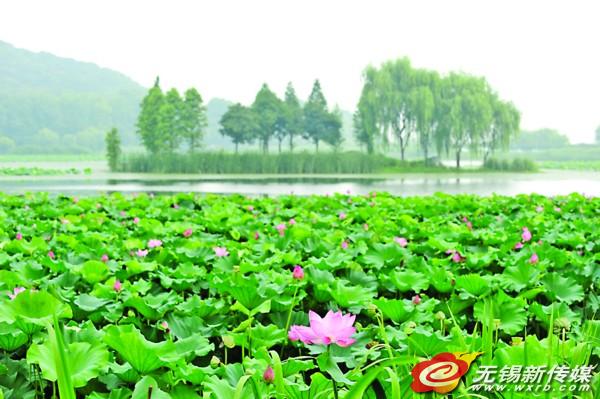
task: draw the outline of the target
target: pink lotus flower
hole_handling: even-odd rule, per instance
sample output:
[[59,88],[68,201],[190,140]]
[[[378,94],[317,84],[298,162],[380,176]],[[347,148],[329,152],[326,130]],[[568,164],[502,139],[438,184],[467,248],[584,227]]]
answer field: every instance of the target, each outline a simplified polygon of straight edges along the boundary
[[254,239],[257,240],[258,240],[260,236],[258,232],[255,232],[254,235]]
[[55,258],[55,253],[51,250],[50,250],[47,255],[48,255],[49,258],[54,260]]
[[77,204],[79,202],[79,198],[77,197],[73,197],[72,199],[73,203]]
[[452,255],[452,261],[456,263],[457,263],[461,262],[464,258],[462,257],[458,251]]
[[288,223],[290,224],[288,225],[295,225],[296,223],[295,219],[293,218],[291,218]]
[[420,304],[422,300],[420,296],[418,294],[412,297],[412,303],[416,305]]
[[280,236],[284,236],[285,232],[285,231],[287,227],[285,224],[281,223],[275,226],[275,227],[277,231],[278,231]]
[[403,237],[394,237],[394,241],[402,247],[406,247],[408,242],[407,243],[407,239]]
[[113,287],[114,291],[116,292],[120,292],[122,289],[122,283],[117,279],[114,284]]
[[167,321],[162,321],[160,325],[162,329],[167,330],[168,332],[169,328],[169,325]]
[[343,248],[344,250],[348,248],[348,243],[345,239],[344,241],[342,241],[341,246],[342,250]]
[[174,204],[173,205],[174,210],[175,209],[179,209],[181,207],[176,203]]
[[162,246],[162,241],[157,239],[152,239],[148,241],[148,246],[150,249],[155,248]]
[[11,299],[9,300],[14,300],[18,295],[26,290],[24,287],[15,287],[13,290],[13,292],[8,294],[8,297]]
[[126,217],[127,213],[124,211],[120,211],[120,216],[122,217]]
[[344,220],[346,217],[347,216],[346,213],[342,212],[339,213],[339,218],[340,220]]
[[532,236],[531,232],[529,231],[527,227],[523,227],[521,236],[523,241],[523,242],[527,242],[531,240]]
[[22,240],[23,236],[21,232],[18,232],[16,235],[16,240]]
[[302,267],[298,265],[296,265],[293,270],[293,278],[298,280],[302,280],[304,277],[304,272]]
[[135,224],[139,224],[140,220],[139,217],[134,217],[133,222]]
[[254,209],[255,208],[251,205],[250,205],[246,208],[250,211],[253,211]]
[[557,206],[553,209],[557,212],[560,213],[561,212],[561,208]]
[[467,217],[463,217],[462,220],[462,221],[466,223],[467,221],[468,223],[468,218]]
[[519,250],[523,248],[523,246],[524,246],[522,242],[518,242],[514,245],[514,249],[517,250]]
[[109,258],[107,254],[103,254],[101,258],[101,261],[105,263],[108,262]]
[[215,256],[220,257],[225,257],[229,255],[229,254],[226,248],[224,247],[214,247]]
[[473,228],[472,222],[471,221],[467,221],[466,223],[466,227],[470,230],[474,229]]
[[136,253],[137,256],[142,258],[147,256],[149,251],[145,249],[138,249]]
[[270,366],[268,366],[268,367],[263,374],[263,380],[267,383],[271,383],[274,381],[275,377],[274,371],[272,367]]
[[363,224],[363,229],[366,231],[368,231],[369,227],[370,226],[366,223]]
[[191,236],[193,234],[193,230],[190,228],[187,229],[183,232],[183,236],[187,238]]
[[319,344],[324,345],[337,344],[338,346],[345,347],[350,346],[356,340],[350,337],[357,331],[353,326],[355,319],[355,315],[348,314],[344,316],[341,311],[337,312],[329,311],[323,319],[316,313],[311,310],[309,313],[310,327],[294,325],[290,328],[288,335],[289,339],[293,341],[301,340],[304,344]]
[[534,264],[538,263],[539,259],[538,255],[535,253],[533,253],[530,258],[529,261],[530,264]]
[[544,211],[544,207],[542,206],[537,206],[536,208],[536,212],[540,213]]

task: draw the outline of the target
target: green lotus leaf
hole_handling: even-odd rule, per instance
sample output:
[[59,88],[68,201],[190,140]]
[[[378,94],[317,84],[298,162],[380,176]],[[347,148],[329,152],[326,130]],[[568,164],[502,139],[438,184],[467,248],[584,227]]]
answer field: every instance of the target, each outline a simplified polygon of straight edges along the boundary
[[[527,313],[525,301],[519,298],[512,298],[501,292],[493,298],[491,309],[493,313],[493,319],[500,319],[499,329],[508,334],[512,335],[522,331],[527,322]],[[474,306],[474,315],[480,322],[484,323],[491,318],[485,313],[484,308],[484,301],[478,301]]]
[[460,290],[469,294],[473,296],[478,297],[482,296],[486,294],[490,291],[490,286],[487,280],[478,274],[468,274],[456,277],[456,289]]
[[404,271],[399,271],[392,273],[391,280],[395,287],[401,292],[406,292],[410,291],[419,292],[426,290],[429,286],[429,280],[425,274],[411,270]]
[[92,260],[87,260],[81,267],[79,271],[84,279],[86,281],[91,284],[99,283],[105,280],[109,277],[109,269],[106,263],[100,261]]
[[137,371],[142,374],[147,374],[167,364],[161,358],[161,356],[176,352],[172,343],[167,341],[159,343],[150,342],[144,337],[138,329],[131,325],[110,325],[105,330],[106,334],[104,338],[105,343],[113,349]]
[[149,376],[145,376],[136,384],[131,399],[146,399],[150,398],[155,399],[172,399],[171,395],[161,390],[156,380]]
[[558,300],[569,304],[573,302],[580,301],[584,298],[584,293],[582,287],[574,280],[568,277],[563,277],[558,274],[552,273],[553,274],[548,274],[541,280],[546,289],[545,294],[552,300]]
[[415,309],[413,305],[402,300],[382,298],[372,301],[382,313],[385,319],[389,319],[397,323],[401,323],[408,320],[414,312]]
[[[74,387],[83,387],[92,379],[97,377],[108,368],[109,360],[109,354],[105,346],[101,344],[97,344],[93,345],[87,342],[75,342],[67,345],[66,350],[67,361],[69,370],[70,370]],[[31,364],[38,364],[42,371],[44,378],[50,381],[57,381],[57,375],[56,364],[58,361],[56,352],[52,348],[50,340],[46,340],[43,344],[32,344],[27,353],[27,362]]]
[[43,326],[51,322],[55,314],[60,318],[72,318],[72,309],[67,305],[62,303],[52,295],[44,291],[40,291],[26,290],[9,303],[8,308],[15,320]]

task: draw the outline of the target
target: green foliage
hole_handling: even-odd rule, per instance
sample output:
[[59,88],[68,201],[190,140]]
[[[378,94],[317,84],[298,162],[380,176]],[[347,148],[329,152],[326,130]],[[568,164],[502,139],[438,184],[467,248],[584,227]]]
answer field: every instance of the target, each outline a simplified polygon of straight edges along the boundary
[[[143,145],[151,154],[156,154],[162,150],[165,138],[161,136],[161,132],[160,128],[164,113],[161,116],[161,110],[165,101],[164,96],[159,84],[159,78],[157,77],[154,86],[148,91],[141,104],[137,122],[137,133],[140,138]],[[163,128],[165,123],[163,119]]]
[[[599,199],[576,194],[549,198],[537,195],[504,196],[438,195],[427,197],[396,197],[383,192],[367,196],[342,195],[260,197],[180,194],[161,196],[115,194],[81,198],[75,203],[71,198],[40,193],[22,196],[0,195],[0,387],[6,399],[38,399],[52,396],[55,379],[61,398],[86,397],[90,399],[161,398],[283,398],[304,399],[412,397],[410,370],[417,362],[441,352],[486,352],[470,366],[543,365],[597,365],[600,324],[594,317],[600,306],[594,287],[598,284],[599,238],[597,226]],[[309,309],[323,315],[330,309],[356,314],[354,342],[350,347],[307,345],[287,340],[285,326],[289,316],[293,325],[307,325]],[[595,391],[574,393],[550,392],[544,397],[593,399]],[[464,376],[454,395],[461,396],[473,385],[474,370]],[[136,253],[154,238],[163,242],[142,257]],[[524,225],[532,232],[532,239],[516,250]],[[304,268],[304,278],[296,280],[291,272],[297,263]],[[511,392],[512,399],[529,399],[531,392]],[[227,248],[229,256],[216,257],[216,246]],[[263,374],[271,366],[273,381],[264,381]],[[462,258],[457,262],[448,250],[458,250]],[[407,238],[405,247],[393,239],[398,235]],[[530,257],[535,251],[540,261],[531,264]],[[495,395],[482,391],[480,397],[491,398]],[[50,247],[55,253],[54,260],[47,257]],[[286,225],[282,235],[275,226]]]
[[180,113],[182,128],[182,135],[188,142],[189,151],[194,152],[197,148],[201,146],[202,141],[206,128],[208,124],[206,110],[201,96],[195,88],[190,88],[185,92],[183,102],[182,109]]
[[511,160],[504,159],[488,158],[484,163],[483,167],[484,169],[500,171],[525,172],[533,172],[537,170],[537,166],[535,162],[529,159],[525,158],[515,158]]
[[119,134],[115,127],[106,133],[105,141],[106,147],[106,154],[110,170],[114,172],[117,168],[121,154],[121,144]]

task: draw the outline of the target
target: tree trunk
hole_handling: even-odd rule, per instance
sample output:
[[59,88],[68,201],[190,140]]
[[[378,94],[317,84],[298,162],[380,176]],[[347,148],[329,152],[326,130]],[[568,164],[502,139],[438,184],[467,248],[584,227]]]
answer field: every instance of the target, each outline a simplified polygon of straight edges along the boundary
[[293,134],[290,134],[289,142],[290,152],[293,152]]
[[315,140],[316,152],[317,154],[319,150],[319,140]]
[[429,163],[428,154],[428,148],[426,147],[423,148],[424,154],[424,160],[425,158],[424,164],[426,167]]
[[405,159],[405,147],[403,143],[403,141],[401,138],[400,142],[401,152],[401,160],[404,161]]
[[278,152],[281,153],[282,151],[282,139],[283,138],[279,139],[278,144]]
[[461,152],[462,151],[458,150],[456,152],[456,167],[457,169],[460,168],[460,160]]
[[238,154],[238,147],[239,143],[237,142],[235,142],[235,153]]

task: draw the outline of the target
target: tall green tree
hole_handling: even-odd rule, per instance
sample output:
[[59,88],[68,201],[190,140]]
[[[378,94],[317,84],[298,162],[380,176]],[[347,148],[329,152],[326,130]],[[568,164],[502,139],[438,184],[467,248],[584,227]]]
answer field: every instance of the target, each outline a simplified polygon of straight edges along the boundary
[[156,154],[161,151],[163,144],[163,138],[159,129],[161,118],[160,111],[165,101],[163,92],[160,87],[159,77],[157,77],[153,86],[148,92],[142,101],[136,127],[136,132],[140,138],[145,148],[152,154]]
[[260,141],[263,152],[267,154],[270,140],[281,127],[282,102],[269,88],[267,84],[263,84],[256,96],[252,108],[256,116],[259,129],[257,137]]
[[418,141],[424,156],[424,160],[426,164],[430,161],[429,156],[429,150],[433,141],[433,137],[437,123],[436,116],[436,104],[437,92],[439,88],[439,76],[434,72],[419,70],[415,72],[415,85],[410,91],[408,98],[411,117],[415,122],[415,128],[418,135]]
[[117,170],[118,164],[119,159],[121,154],[121,142],[117,128],[113,128],[107,132],[105,136],[106,153],[110,170],[113,171]]
[[282,129],[283,133],[289,137],[289,147],[291,153],[294,147],[293,141],[295,136],[300,136],[304,129],[304,116],[302,107],[291,82],[287,85],[284,98],[283,113],[283,120]]
[[229,107],[227,111],[223,115],[220,121],[221,126],[220,131],[221,134],[230,138],[235,146],[235,153],[238,153],[238,148],[240,144],[247,144],[253,142],[256,138],[260,128],[256,114],[252,109],[238,103]]
[[318,153],[319,146],[319,142],[323,140],[326,129],[326,125],[329,118],[329,114],[327,106],[327,102],[321,88],[319,80],[315,80],[313,87],[307,102],[304,107],[304,138],[312,141],[315,145],[315,149]]
[[159,120],[158,127],[159,135],[163,144],[163,149],[169,153],[174,153],[178,148],[184,135],[184,131],[181,117],[183,106],[183,102],[177,90],[173,88],[166,93],[164,101],[159,110]]
[[378,100],[379,93],[377,85],[378,73],[375,67],[370,66],[365,69],[363,74],[364,84],[356,111],[353,117],[354,134],[357,141],[366,147],[367,153],[372,154],[375,150],[375,143],[385,135],[382,122],[382,109]]
[[202,140],[203,137],[208,124],[205,105],[203,104],[203,100],[199,92],[194,88],[190,88],[184,93],[184,97],[182,107],[180,114],[182,134],[184,139],[187,140],[189,148],[189,152],[194,153],[195,149],[201,146]]
[[502,102],[494,93],[491,98],[492,115],[492,122],[481,137],[481,145],[483,152],[483,159],[485,163],[495,151],[500,149],[507,150],[512,137],[516,136],[519,130],[520,118],[520,114],[514,105],[509,102]]

